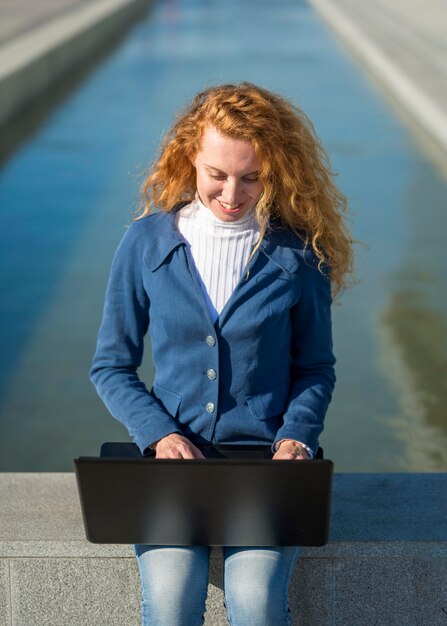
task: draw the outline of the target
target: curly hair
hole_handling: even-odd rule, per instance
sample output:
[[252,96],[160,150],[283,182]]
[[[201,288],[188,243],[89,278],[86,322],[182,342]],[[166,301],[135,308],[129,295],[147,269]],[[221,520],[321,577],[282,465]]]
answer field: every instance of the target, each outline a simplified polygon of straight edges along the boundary
[[306,246],[310,244],[317,257],[320,271],[329,266],[333,295],[337,294],[347,286],[347,278],[353,271],[353,241],[342,217],[347,210],[347,200],[334,183],[328,157],[322,146],[309,119],[304,112],[281,96],[248,82],[235,85],[227,84],[209,88],[197,94],[192,103],[180,112],[174,124],[163,140],[160,154],[153,164],[141,188],[140,218],[150,214],[155,208],[169,212],[177,203],[192,201],[196,193],[196,172],[192,160],[200,149],[204,128],[210,125],[228,137],[250,141],[261,164],[259,179],[264,187],[255,209],[260,229],[260,237],[252,256],[266,233],[278,220],[298,234],[304,241]]

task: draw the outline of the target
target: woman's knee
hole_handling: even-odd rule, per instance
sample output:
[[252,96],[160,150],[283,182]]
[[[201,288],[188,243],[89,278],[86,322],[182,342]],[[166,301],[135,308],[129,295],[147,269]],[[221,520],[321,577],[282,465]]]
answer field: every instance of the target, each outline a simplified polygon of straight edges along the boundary
[[202,624],[208,583],[208,573],[209,547],[180,547],[146,546],[136,545],[135,549],[140,573],[142,597],[142,606],[143,626],[182,626],[186,623],[193,625]]
[[225,561],[224,579],[225,587],[225,602],[229,621],[232,626],[282,626],[290,623],[288,600],[288,589],[290,577],[300,552],[299,548],[288,548],[256,549],[227,549]]

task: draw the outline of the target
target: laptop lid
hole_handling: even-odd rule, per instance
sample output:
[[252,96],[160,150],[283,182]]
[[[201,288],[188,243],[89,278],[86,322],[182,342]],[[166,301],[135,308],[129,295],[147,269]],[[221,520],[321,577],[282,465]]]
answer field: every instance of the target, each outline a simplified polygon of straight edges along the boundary
[[262,455],[271,455],[270,446],[201,446],[202,451],[210,458],[189,460],[156,459],[139,456],[131,457],[80,457],[74,460],[87,540],[96,543],[119,543],[163,545],[203,545],[260,546],[288,545],[319,546],[327,544],[328,536],[333,464],[330,460],[275,461]]

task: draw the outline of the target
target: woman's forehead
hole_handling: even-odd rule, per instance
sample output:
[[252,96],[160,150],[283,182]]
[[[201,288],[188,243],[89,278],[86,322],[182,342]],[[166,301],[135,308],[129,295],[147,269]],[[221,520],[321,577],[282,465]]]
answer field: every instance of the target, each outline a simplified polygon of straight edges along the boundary
[[225,167],[240,167],[241,169],[252,168],[253,172],[260,168],[260,163],[258,159],[252,143],[246,140],[231,137],[222,133],[217,129],[211,126],[207,126],[204,130],[200,147],[197,157],[202,164],[208,167],[225,171]]

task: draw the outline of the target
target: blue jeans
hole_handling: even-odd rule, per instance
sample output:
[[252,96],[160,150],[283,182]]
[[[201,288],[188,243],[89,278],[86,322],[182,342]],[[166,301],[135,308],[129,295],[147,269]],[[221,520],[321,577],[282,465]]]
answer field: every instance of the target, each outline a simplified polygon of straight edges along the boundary
[[[207,592],[210,547],[203,546],[159,546],[135,545],[135,551],[140,572],[142,595],[142,626],[198,626],[204,623],[205,604]],[[227,616],[230,626],[285,626],[290,624],[290,614],[288,604],[288,589],[290,577],[301,550],[297,547],[252,548],[248,547],[224,547],[224,588]]]

